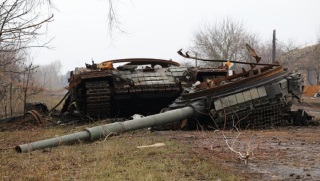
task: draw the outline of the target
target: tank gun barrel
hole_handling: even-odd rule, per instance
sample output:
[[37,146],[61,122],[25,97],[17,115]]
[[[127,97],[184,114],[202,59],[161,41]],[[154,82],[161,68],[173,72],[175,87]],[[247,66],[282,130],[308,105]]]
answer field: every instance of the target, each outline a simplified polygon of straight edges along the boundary
[[91,128],[87,128],[83,131],[67,135],[30,143],[19,145],[15,148],[17,152],[29,152],[35,150],[43,149],[57,146],[62,145],[73,143],[80,141],[94,141],[111,134],[124,132],[129,131],[156,126],[168,123],[179,121],[185,119],[192,118],[196,113],[195,106],[188,106],[185,107],[157,114],[141,118],[122,122],[117,122]]

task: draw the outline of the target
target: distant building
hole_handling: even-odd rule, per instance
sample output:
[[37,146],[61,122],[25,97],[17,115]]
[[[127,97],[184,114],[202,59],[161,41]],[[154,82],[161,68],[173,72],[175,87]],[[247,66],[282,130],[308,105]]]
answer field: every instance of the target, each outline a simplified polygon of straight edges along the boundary
[[280,60],[281,64],[285,67],[290,69],[289,70],[293,72],[298,71],[302,72],[301,73],[304,77],[304,81],[305,85],[314,85],[319,84],[319,79],[318,81],[319,76],[320,66],[320,44],[309,46],[299,49],[295,49],[284,54],[280,56]]

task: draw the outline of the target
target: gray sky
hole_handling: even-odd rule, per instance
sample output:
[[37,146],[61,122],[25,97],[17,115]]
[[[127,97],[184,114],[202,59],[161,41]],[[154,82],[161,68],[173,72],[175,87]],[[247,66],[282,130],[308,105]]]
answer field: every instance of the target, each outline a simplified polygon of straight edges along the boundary
[[130,58],[151,58],[172,59],[178,62],[184,60],[176,52],[181,48],[187,50],[191,44],[195,30],[206,23],[214,22],[220,19],[228,17],[236,21],[242,21],[248,31],[258,34],[262,40],[271,40],[273,30],[277,29],[277,39],[285,43],[290,39],[300,46],[315,44],[320,32],[320,0],[314,0],[201,0],[118,0],[116,7],[121,23],[121,27],[127,33],[123,34],[114,31],[112,40],[109,35],[107,21],[107,0],[52,0],[59,11],[54,11],[54,21],[48,25],[46,34],[40,39],[44,41],[54,38],[49,45],[55,49],[33,49],[34,62],[38,64],[46,64],[58,60],[62,62],[62,74],[77,67],[83,67],[85,63],[91,63],[92,58],[97,63],[111,59]]

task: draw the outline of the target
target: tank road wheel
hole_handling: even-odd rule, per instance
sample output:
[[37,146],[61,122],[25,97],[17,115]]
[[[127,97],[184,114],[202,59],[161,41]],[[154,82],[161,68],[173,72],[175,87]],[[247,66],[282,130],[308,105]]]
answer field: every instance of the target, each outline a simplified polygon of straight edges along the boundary
[[28,128],[42,125],[43,123],[41,116],[36,110],[31,110],[27,112],[26,112],[24,116],[20,121],[19,123],[18,121],[19,126],[22,126],[22,124],[24,128]]
[[109,82],[107,80],[103,81],[93,81],[87,82],[85,83],[86,87],[86,110],[87,114],[91,117],[98,118],[103,118],[110,117],[111,115],[111,94]]
[[68,112],[74,113],[77,109],[76,102],[74,102],[69,105],[67,111],[68,109]]

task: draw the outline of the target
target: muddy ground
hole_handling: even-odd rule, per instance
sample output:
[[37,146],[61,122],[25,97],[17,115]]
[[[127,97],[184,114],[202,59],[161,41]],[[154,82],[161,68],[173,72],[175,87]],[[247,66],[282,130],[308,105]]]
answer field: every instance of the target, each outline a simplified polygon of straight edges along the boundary
[[[228,130],[204,131],[200,130],[196,131],[157,131],[153,134],[163,136],[170,140],[181,142],[190,145],[195,154],[208,159],[215,160],[218,165],[236,175],[240,176],[246,180],[320,180],[320,126],[287,126],[268,129],[252,130]],[[320,120],[320,98],[308,98],[301,104],[296,104],[291,107],[294,109],[304,109],[311,115],[315,116],[315,120]],[[244,156],[248,153],[248,159],[240,159],[239,152]]]
[[[215,159],[218,164],[225,169],[232,170],[232,172],[249,180],[320,180],[320,153],[319,126],[314,126],[310,127],[295,127],[277,128],[266,130],[250,130],[240,131],[241,135],[238,137],[238,132],[234,131],[226,131],[222,133],[222,131],[208,132],[185,132],[173,133],[167,132],[158,134],[165,134],[171,139],[178,140],[190,145],[197,154],[205,155],[209,159]],[[231,148],[235,139],[234,150],[246,154],[247,150],[250,155],[248,163],[240,159],[238,154],[231,151],[228,147],[222,134],[226,136]]]
[[[249,180],[320,180],[320,126],[292,126],[288,127],[281,127],[269,129],[253,130],[203,131],[185,132],[174,133],[168,132],[160,133],[172,139],[181,141],[192,146],[193,150],[197,153],[205,156],[209,159],[213,159],[225,169],[232,170],[235,174],[240,175]],[[292,107],[294,109],[302,108],[319,120],[320,116],[320,108],[317,104],[320,100],[315,99],[302,104],[297,104]],[[239,158],[237,151],[244,155],[248,152],[249,156],[248,162],[246,165],[244,160]],[[229,148],[234,148],[234,152]],[[227,146],[226,140],[230,146]]]

